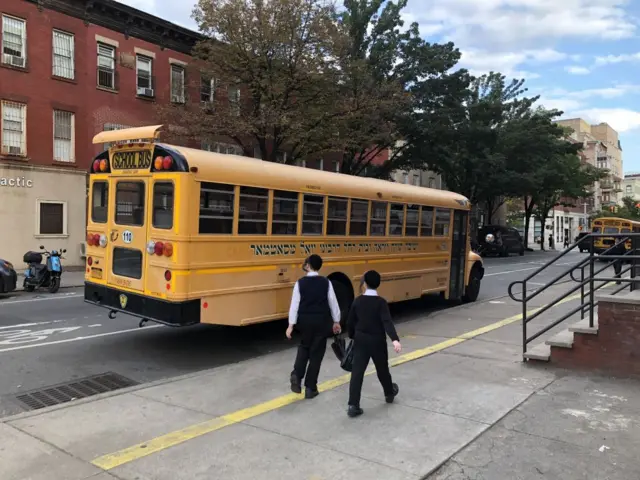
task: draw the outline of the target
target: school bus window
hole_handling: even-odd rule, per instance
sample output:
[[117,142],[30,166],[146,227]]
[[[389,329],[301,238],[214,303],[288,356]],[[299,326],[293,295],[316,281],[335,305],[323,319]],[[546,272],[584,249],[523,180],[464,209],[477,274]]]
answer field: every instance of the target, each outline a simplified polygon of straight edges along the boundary
[[264,235],[267,233],[268,213],[268,190],[259,188],[247,187],[240,187],[240,199],[238,231],[239,234],[254,235]]
[[435,208],[435,219],[434,236],[448,236],[449,232],[450,216],[450,210],[446,209],[441,209]]
[[620,233],[631,233],[631,228],[621,228]]
[[390,223],[389,227],[390,231],[389,234],[393,236],[401,236],[402,234],[404,218],[404,204],[392,204],[390,208]]
[[93,183],[92,200],[92,208],[91,217],[93,222],[98,223],[106,223],[108,216],[108,182],[97,181]]
[[298,204],[298,194],[293,192],[279,191],[274,191],[274,202],[272,228],[272,235],[297,235]]
[[594,226],[592,230],[592,233],[601,233],[601,227],[599,226]]
[[366,236],[367,234],[368,201],[351,200],[350,232],[348,233],[352,236]]
[[115,222],[120,225],[142,226],[144,223],[145,199],[145,184],[142,182],[126,182],[122,181],[117,183],[116,190],[116,207]]
[[233,226],[234,186],[225,184],[205,183],[201,184],[200,204],[199,233],[204,234],[231,234]]
[[418,236],[419,214],[419,205],[408,205],[407,208],[406,219],[405,236]]
[[372,202],[371,224],[370,231],[370,236],[384,236],[385,234],[386,221],[387,211],[387,202]]
[[174,185],[170,182],[158,182],[154,184],[153,197],[153,206],[152,223],[153,227],[160,229],[173,229],[174,191]]
[[324,220],[324,196],[308,195],[303,195],[303,213],[302,234],[315,235],[322,235],[322,232]]
[[617,227],[605,227],[604,229],[604,233],[619,233],[619,228]]
[[113,266],[112,270],[115,275],[138,279],[142,279],[142,252],[139,250],[135,250],[127,248],[115,247],[113,250]]
[[[347,213],[348,200],[340,198],[330,197],[329,196],[328,201],[327,235],[346,235]],[[366,215],[365,217],[365,230],[366,228]]]
[[426,237],[434,236],[433,235],[434,213],[434,209],[431,207],[427,207],[423,206],[421,214],[421,236]]

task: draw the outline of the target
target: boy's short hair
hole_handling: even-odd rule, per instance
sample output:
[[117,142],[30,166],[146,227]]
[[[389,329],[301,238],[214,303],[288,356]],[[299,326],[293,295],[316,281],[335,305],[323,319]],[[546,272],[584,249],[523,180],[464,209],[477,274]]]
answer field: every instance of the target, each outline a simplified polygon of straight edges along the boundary
[[307,258],[306,262],[313,270],[318,271],[321,269],[323,262],[322,258],[318,255],[317,254],[313,254]]
[[367,286],[372,289],[377,289],[379,286],[381,282],[381,277],[380,275],[377,271],[373,270],[369,270],[371,271],[367,271],[364,275],[364,280]]

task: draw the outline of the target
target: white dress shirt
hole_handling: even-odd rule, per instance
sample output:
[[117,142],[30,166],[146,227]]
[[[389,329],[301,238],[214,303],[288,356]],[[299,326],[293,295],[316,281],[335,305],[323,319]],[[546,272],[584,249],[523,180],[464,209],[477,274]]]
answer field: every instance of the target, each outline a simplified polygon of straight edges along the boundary
[[[289,315],[289,325],[294,325],[297,323],[298,311],[300,300],[300,294],[298,282],[296,282],[293,291]],[[335,323],[339,323],[341,318],[340,309],[332,284],[329,281],[328,300],[334,324]],[[318,276],[318,272],[310,271],[306,276]]]
[[377,290],[371,289],[366,289],[363,295],[366,296],[378,296]]

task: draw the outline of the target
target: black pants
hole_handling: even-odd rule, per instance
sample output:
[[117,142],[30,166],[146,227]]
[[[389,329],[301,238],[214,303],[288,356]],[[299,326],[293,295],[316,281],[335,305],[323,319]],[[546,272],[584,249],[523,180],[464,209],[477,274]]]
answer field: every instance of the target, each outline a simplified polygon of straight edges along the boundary
[[385,396],[393,395],[393,386],[388,364],[388,354],[386,340],[385,336],[372,336],[356,333],[353,349],[353,362],[350,383],[348,405],[360,406],[361,391],[365,373],[370,359],[372,359],[375,366],[378,378],[383,388]]
[[326,349],[327,335],[322,335],[314,331],[301,331],[301,338],[292,374],[296,375],[298,381],[305,379],[304,385],[311,390],[316,390],[319,373]]

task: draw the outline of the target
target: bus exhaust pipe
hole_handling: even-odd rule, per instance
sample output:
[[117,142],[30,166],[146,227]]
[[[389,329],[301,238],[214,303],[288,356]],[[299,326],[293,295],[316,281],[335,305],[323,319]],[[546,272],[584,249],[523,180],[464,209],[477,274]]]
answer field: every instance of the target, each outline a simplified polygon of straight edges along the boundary
[[114,319],[116,318],[117,312],[116,310],[111,310],[108,315],[109,319],[113,320]]

